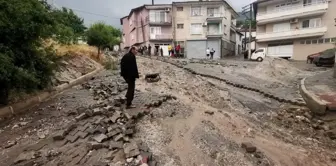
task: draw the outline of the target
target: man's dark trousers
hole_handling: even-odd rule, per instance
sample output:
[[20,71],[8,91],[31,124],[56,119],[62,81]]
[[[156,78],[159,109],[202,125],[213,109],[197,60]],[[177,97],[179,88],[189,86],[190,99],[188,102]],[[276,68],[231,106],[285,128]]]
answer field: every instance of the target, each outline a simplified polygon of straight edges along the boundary
[[134,100],[135,85],[135,79],[130,79],[124,78],[127,84],[128,84],[128,88],[125,96],[126,98],[127,103],[126,104],[127,106],[131,106],[132,104],[133,98]]

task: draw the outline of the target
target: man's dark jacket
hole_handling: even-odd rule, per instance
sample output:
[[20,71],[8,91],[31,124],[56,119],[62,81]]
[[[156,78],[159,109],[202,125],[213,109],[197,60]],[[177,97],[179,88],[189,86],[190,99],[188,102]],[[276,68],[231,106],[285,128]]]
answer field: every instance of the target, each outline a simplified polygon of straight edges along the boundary
[[135,55],[131,52],[125,54],[121,60],[120,67],[121,65],[121,76],[125,78],[125,79],[134,80],[137,78],[139,78],[139,75],[137,66],[136,59]]

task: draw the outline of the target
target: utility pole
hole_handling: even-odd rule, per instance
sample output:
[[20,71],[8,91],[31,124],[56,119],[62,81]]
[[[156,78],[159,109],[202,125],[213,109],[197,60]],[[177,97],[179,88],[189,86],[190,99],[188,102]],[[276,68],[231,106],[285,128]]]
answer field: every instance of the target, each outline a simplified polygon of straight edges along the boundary
[[249,32],[249,50],[248,59],[252,58],[251,57],[251,52],[252,38],[252,9],[253,7],[251,2],[250,7],[250,17]]
[[[250,59],[251,55],[251,49],[252,33],[252,4],[245,6],[241,9],[243,9],[242,14],[246,17],[245,24],[247,20],[248,22],[249,20],[249,36],[248,53],[248,57],[246,57],[244,58]],[[247,38],[246,33],[247,29],[245,25],[244,27],[245,33],[245,39],[244,43],[245,45],[245,52],[246,50],[246,41],[247,43],[246,38]],[[245,14],[249,13],[249,15],[247,15]]]

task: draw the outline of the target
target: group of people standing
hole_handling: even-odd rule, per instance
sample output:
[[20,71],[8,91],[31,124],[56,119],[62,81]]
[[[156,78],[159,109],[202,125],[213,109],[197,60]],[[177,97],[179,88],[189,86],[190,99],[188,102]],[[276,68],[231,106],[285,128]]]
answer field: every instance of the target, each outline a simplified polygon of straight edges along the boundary
[[208,48],[206,50],[206,59],[213,59],[213,54],[214,56],[215,51],[212,47],[211,51],[208,46]]
[[169,56],[177,58],[180,58],[181,57],[180,50],[181,52],[181,47],[179,44],[174,47],[170,45],[168,45],[168,48]]
[[145,54],[143,53],[151,55],[151,50],[152,48],[150,44],[147,46],[149,47],[145,46],[141,46],[138,48],[138,52],[142,54],[141,55]]

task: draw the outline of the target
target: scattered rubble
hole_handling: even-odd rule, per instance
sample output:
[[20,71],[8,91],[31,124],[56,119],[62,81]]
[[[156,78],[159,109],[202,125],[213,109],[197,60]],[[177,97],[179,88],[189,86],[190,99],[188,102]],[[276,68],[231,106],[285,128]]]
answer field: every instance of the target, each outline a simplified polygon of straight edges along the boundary
[[150,83],[155,82],[157,82],[161,79],[159,73],[155,73],[153,74],[146,74],[145,76],[145,80]]

